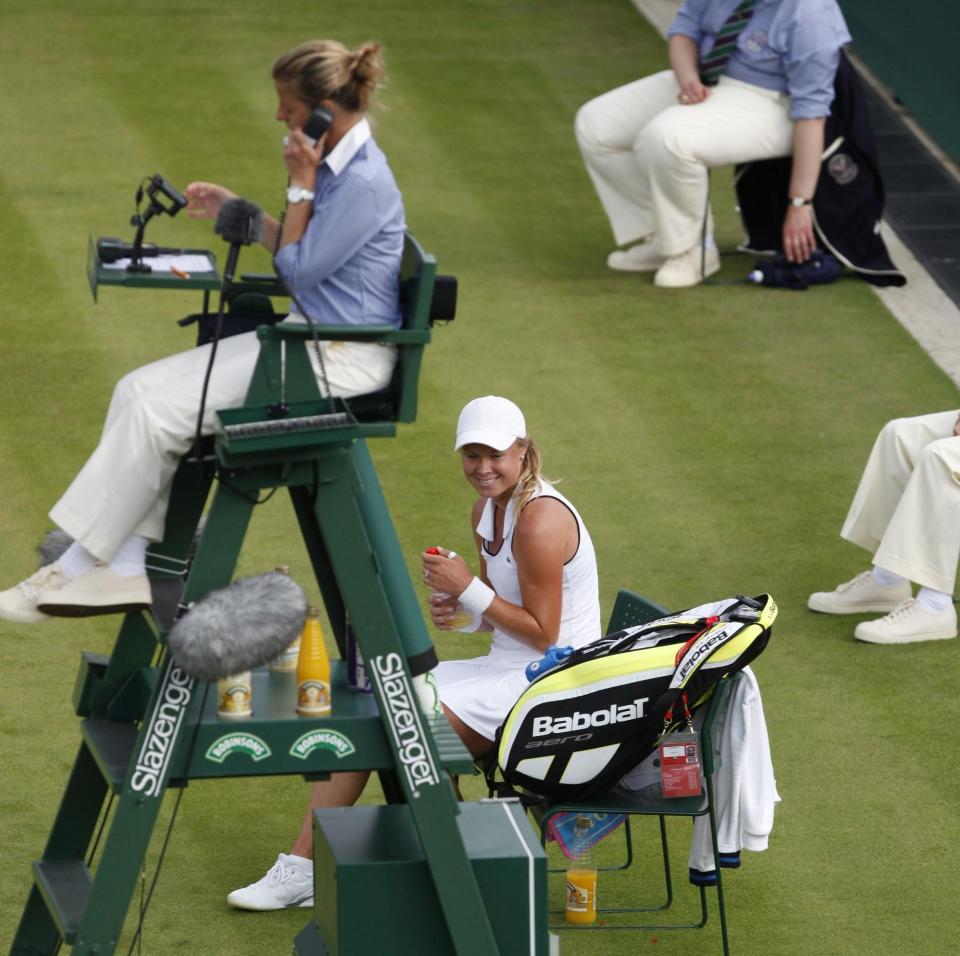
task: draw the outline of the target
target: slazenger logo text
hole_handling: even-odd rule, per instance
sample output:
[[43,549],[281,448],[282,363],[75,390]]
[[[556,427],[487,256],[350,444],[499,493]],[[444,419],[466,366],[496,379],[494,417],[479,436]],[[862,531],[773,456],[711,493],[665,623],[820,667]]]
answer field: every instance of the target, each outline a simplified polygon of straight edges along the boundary
[[412,794],[416,798],[420,787],[439,783],[439,775],[428,746],[425,741],[416,702],[398,654],[391,653],[374,658],[372,673],[387,703],[389,723]]
[[131,783],[131,789],[147,796],[156,796],[170,760],[173,742],[192,693],[193,679],[177,666],[170,666],[159,694],[157,704],[150,718],[143,745],[134,768]]
[[649,701],[648,697],[636,699],[630,704],[620,705],[612,704],[608,707],[600,710],[586,713],[575,711],[572,716],[552,717],[548,715],[534,718],[532,734],[536,737],[551,734],[561,734],[638,719],[644,716],[645,704]]

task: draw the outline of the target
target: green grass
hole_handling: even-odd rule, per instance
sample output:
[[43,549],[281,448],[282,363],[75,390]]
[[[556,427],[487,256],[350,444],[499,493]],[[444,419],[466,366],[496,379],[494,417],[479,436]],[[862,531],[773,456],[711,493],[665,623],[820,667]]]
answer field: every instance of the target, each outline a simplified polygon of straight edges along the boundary
[[[955,646],[879,648],[854,644],[851,621],[808,614],[805,595],[860,570],[866,557],[838,539],[837,532],[874,434],[886,419],[956,405],[955,389],[863,284],[851,278],[804,294],[733,285],[659,292],[647,277],[611,274],[603,266],[611,238],[572,141],[572,118],[581,101],[666,64],[663,44],[625,0],[370,0],[362,5],[175,1],[166,4],[0,0],[0,183],[4,341],[0,361],[0,497],[5,535],[0,580],[7,587],[32,569],[34,547],[49,526],[46,513],[94,445],[114,380],[138,364],[191,344],[173,320],[198,308],[197,296],[105,289],[94,306],[83,274],[87,234],[129,236],[133,194],[140,177],[160,170],[180,187],[196,177],[221,181],[277,210],[284,185],[269,68],[272,57],[309,35],[384,39],[391,78],[375,126],[405,195],[410,228],[460,282],[459,317],[437,333],[425,360],[418,422],[372,448],[408,562],[429,543],[469,551],[469,493],[450,447],[456,414],[466,400],[490,391],[518,401],[546,454],[547,472],[579,506],[597,545],[605,612],[622,585],[677,608],[733,593],[772,592],[783,609],[772,642],[757,664],[782,800],[768,853],[750,855],[726,881],[733,951],[738,954],[941,954],[955,947],[952,848],[958,843],[958,777],[948,760],[958,745]],[[299,781],[267,779],[193,784],[187,790],[146,929],[143,951],[235,956],[286,953],[305,913],[251,915],[227,911],[225,892],[256,877],[292,839],[306,789]],[[5,877],[0,893],[0,944],[11,937],[79,740],[70,700],[79,650],[109,651],[117,621],[94,619],[30,628],[2,624],[0,833]],[[304,551],[280,495],[254,519],[239,571],[258,572],[285,560],[305,579]],[[697,934],[564,934],[566,954],[716,952],[716,924]],[[182,218],[151,222],[148,240],[220,247],[207,226]],[[728,174],[713,177],[720,243],[731,250],[739,239]],[[444,658],[481,653],[483,640],[457,635],[436,640]],[[651,888],[655,850],[645,843],[635,883]],[[742,278],[752,260],[729,253],[720,278]],[[686,827],[677,823],[674,855],[682,891]],[[241,269],[265,268],[263,254],[244,252]],[[602,876],[600,893],[620,899],[615,877]]]

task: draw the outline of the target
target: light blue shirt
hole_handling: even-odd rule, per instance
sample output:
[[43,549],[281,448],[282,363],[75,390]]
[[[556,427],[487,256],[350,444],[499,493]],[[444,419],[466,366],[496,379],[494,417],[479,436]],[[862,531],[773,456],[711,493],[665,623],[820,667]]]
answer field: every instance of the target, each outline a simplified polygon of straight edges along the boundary
[[[350,129],[318,165],[312,216],[301,239],[280,249],[275,260],[277,269],[311,318],[320,324],[391,325],[398,328],[401,322],[399,303],[400,271],[405,223],[402,198],[386,158],[373,139],[366,118]],[[294,304],[291,319],[298,312]]]
[[[729,77],[751,84],[789,94],[791,119],[810,119],[829,115],[834,93],[834,80],[839,61],[840,48],[852,40],[836,0],[758,0],[750,20],[738,37],[737,46],[724,71]],[[678,34],[688,36],[698,44],[702,62],[714,44],[716,34],[741,0],[685,0],[668,32],[668,37]]]

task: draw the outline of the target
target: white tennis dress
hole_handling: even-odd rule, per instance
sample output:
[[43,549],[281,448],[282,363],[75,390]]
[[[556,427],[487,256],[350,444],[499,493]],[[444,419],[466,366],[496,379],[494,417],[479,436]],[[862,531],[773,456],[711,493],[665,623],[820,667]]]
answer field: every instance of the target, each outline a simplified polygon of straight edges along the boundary
[[[524,673],[526,665],[542,656],[538,651],[495,627],[490,651],[486,656],[468,660],[440,662],[435,672],[442,702],[468,726],[487,739],[493,740],[498,726],[528,683]],[[596,558],[591,538],[579,514],[570,502],[547,483],[542,482],[535,497],[552,497],[563,503],[575,517],[579,532],[579,542],[575,555],[563,566],[562,609],[557,645],[579,647],[601,636],[601,626]],[[504,519],[503,543],[495,554],[489,550],[494,538],[494,501],[488,500],[475,530],[481,538],[488,581],[499,597],[522,607],[522,599],[513,551],[513,537],[516,523],[515,500],[509,502]]]

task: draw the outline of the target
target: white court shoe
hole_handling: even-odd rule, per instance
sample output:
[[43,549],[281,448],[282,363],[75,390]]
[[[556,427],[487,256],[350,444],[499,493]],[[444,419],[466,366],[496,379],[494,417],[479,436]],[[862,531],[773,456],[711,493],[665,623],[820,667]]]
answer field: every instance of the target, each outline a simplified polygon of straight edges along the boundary
[[0,618],[17,623],[37,623],[48,619],[48,615],[38,610],[37,604],[41,594],[54,592],[67,584],[70,580],[55,562],[44,566],[28,578],[11,588],[0,593]]
[[808,600],[808,606],[811,610],[831,614],[851,614],[873,612],[882,613],[892,611],[912,596],[910,583],[905,580],[895,585],[885,586],[878,583],[875,579],[872,572],[868,570],[860,573],[852,579],[837,586],[833,591],[812,593]]
[[314,894],[312,861],[296,856],[281,853],[272,868],[257,882],[232,892],[227,897],[228,904],[237,908],[258,911],[266,911],[290,908],[312,908]]
[[854,637],[859,641],[877,644],[899,644],[955,638],[957,634],[957,617],[955,608],[952,604],[944,611],[939,613],[927,611],[915,598],[910,598],[884,617],[860,623],[855,630]]
[[144,610],[152,605],[152,596],[150,582],[145,574],[129,577],[118,575],[106,565],[97,565],[89,571],[74,578],[54,590],[47,590],[40,594],[37,600],[37,610],[52,616],[79,617]]
[[610,253],[607,259],[607,266],[611,269],[618,271],[635,272],[648,272],[655,271],[661,267],[666,260],[666,256],[658,251],[652,239],[648,239],[622,250],[616,250]]
[[[705,259],[701,254],[701,247],[699,244],[690,250],[667,259],[655,274],[654,283],[659,288],[680,288],[694,286],[720,269],[720,260],[719,253],[715,245],[711,245],[706,248]],[[701,275],[701,263],[704,267]]]

